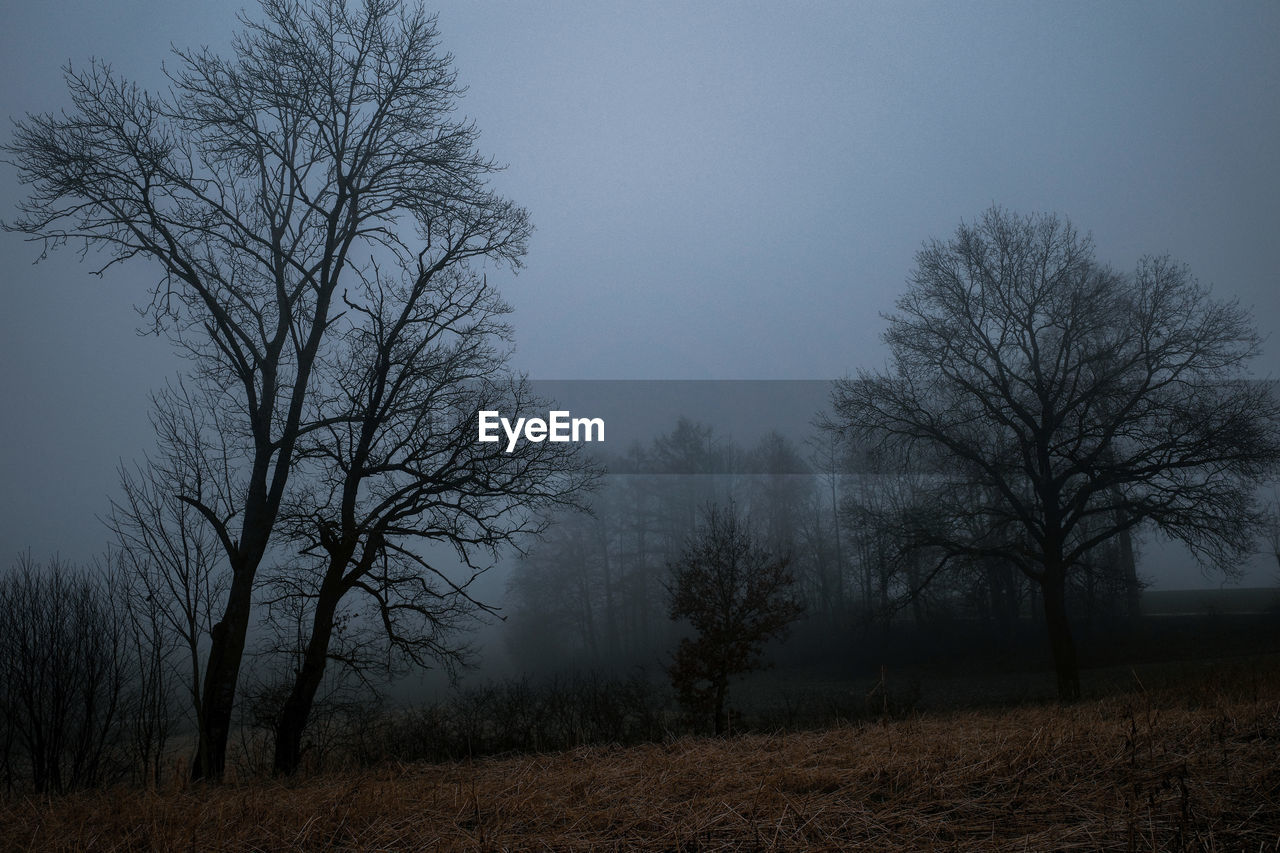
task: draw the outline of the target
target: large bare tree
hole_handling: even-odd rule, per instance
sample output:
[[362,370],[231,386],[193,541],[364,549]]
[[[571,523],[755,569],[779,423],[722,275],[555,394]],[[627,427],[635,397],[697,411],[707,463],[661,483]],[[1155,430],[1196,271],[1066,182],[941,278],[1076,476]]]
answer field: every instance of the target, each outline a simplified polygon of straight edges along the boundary
[[994,207],[973,224],[961,224],[952,240],[926,242],[885,336],[892,354],[892,369],[839,381],[834,390],[835,424],[859,440],[898,445],[932,471],[928,509],[912,531],[915,544],[942,549],[940,568],[954,557],[987,557],[1011,562],[1040,586],[1060,695],[1065,701],[1079,696],[1078,665],[1065,605],[1066,580],[1096,547],[1146,523],[1185,543],[1200,558],[1230,572],[1253,543],[1259,518],[1256,488],[1280,462],[1280,407],[1269,384],[1249,380],[1244,370],[1260,344],[1243,308],[1213,299],[1183,266],[1162,257],[1143,259],[1132,274],[1120,274],[1096,262],[1091,241],[1054,215],[1020,216]]
[[98,62],[67,74],[71,108],[18,121],[6,151],[30,193],[19,218],[5,224],[49,248],[80,242],[106,252],[106,266],[137,259],[158,273],[150,317],[191,355],[200,380],[222,392],[221,408],[233,425],[239,459],[235,513],[230,517],[187,495],[219,537],[230,575],[228,596],[212,636],[202,695],[205,752],[193,762],[194,776],[220,778],[258,568],[268,551],[302,438],[319,425],[307,421],[318,365],[349,281],[379,265],[439,271],[477,258],[518,266],[530,228],[525,211],[492,192],[485,181],[497,166],[476,151],[476,128],[455,113],[459,92],[450,56],[440,51],[435,21],[416,5],[402,10],[394,0],[264,1],[261,20],[245,20],[228,59],[206,50],[179,52],[166,91],[146,92]]

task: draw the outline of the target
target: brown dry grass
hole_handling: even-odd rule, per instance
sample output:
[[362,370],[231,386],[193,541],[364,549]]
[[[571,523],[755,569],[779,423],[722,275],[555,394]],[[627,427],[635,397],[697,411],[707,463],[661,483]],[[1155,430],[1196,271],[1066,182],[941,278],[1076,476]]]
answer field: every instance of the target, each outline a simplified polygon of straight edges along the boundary
[[395,766],[286,783],[266,781],[160,792],[121,789],[44,801],[13,799],[0,803],[0,846],[58,850],[216,849],[221,850],[846,850],[1280,850],[1280,673],[1273,662],[1267,675],[1216,676],[1213,684],[1122,696],[1065,707],[1036,707],[924,717],[805,733],[747,736],[726,740],[691,739],[631,748],[584,748],[561,754],[499,758],[467,764]]

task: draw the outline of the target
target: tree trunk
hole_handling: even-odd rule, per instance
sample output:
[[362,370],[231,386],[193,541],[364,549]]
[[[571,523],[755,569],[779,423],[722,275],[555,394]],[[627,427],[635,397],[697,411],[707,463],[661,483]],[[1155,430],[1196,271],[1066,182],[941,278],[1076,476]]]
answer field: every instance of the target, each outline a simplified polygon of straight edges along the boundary
[[322,589],[313,620],[312,634],[307,646],[292,689],[277,719],[274,771],[277,775],[293,775],[300,767],[302,738],[325,670],[336,608],[340,595],[326,589]]
[[836,598],[834,606],[837,621],[844,615],[845,607],[844,576],[844,561],[842,547],[840,524],[837,474],[833,470],[830,481],[831,487],[833,526],[834,552],[836,580]]
[[1065,580],[1063,572],[1048,570],[1041,584],[1045,619],[1055,666],[1060,702],[1071,702],[1080,699],[1079,671],[1075,647],[1065,607]]
[[1137,574],[1131,529],[1127,527],[1118,534],[1118,554],[1122,569],[1126,598],[1126,613],[1130,620],[1136,620],[1141,614],[1141,585]]
[[1110,492],[1111,498],[1116,507],[1115,514],[1115,523],[1122,528],[1117,536],[1119,561],[1125,588],[1126,602],[1126,612],[1130,622],[1141,616],[1141,587],[1136,570],[1132,529],[1126,524],[1128,517],[1123,508],[1123,495],[1118,487],[1113,487]]
[[714,728],[716,737],[725,734],[725,706],[727,691],[727,680],[721,680],[717,682],[715,690],[715,719]]
[[919,567],[916,555],[912,555],[907,558],[906,573],[911,602],[913,625],[918,630],[925,626],[927,618],[922,599],[922,589],[919,578]]
[[1136,563],[1133,549],[1132,536],[1130,529],[1125,529],[1119,535],[1119,556],[1121,561],[1126,593],[1126,611],[1130,620],[1136,620],[1141,614],[1141,586],[1136,570]]
[[203,707],[201,716],[204,730],[200,735],[196,754],[192,763],[192,779],[222,780],[225,770],[227,748],[239,669],[243,656],[252,600],[253,579],[259,560],[253,560],[252,565],[233,566],[233,579],[223,617],[212,629],[210,650],[205,675],[202,699]]
[[620,645],[618,630],[620,619],[616,609],[608,539],[603,534],[603,525],[596,525],[596,529],[600,534],[600,557],[604,591],[605,606],[606,655],[609,660],[618,660]]
[[987,567],[987,573],[992,612],[995,620],[998,641],[1004,649],[1013,649],[1018,616],[1017,578],[1013,566],[1007,562],[990,561]]

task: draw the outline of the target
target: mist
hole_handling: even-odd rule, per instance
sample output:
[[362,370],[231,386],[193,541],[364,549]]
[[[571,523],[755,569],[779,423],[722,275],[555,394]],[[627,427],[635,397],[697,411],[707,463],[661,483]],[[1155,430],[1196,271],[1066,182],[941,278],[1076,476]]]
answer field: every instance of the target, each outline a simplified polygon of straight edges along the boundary
[[[1226,744],[1266,738],[1280,615],[1280,157],[1280,6],[1273,4],[849,4],[405,2],[67,2],[10,9],[0,41],[2,111],[0,400],[0,632],[0,755],[5,795],[256,780],[474,760],[837,729],[898,733],[921,717],[1100,703],[1098,743],[1125,742],[1129,764],[1093,785],[1103,811],[1123,798],[1131,847],[1144,800],[1168,847],[1230,823],[1257,792],[1234,784]],[[1193,791],[1231,789],[1223,804],[1189,806],[1187,771],[1138,764],[1183,739],[1204,735]],[[474,785],[466,819],[464,844],[491,842]],[[1152,703],[1201,713],[1178,730],[1158,730]],[[847,843],[853,836],[808,837],[793,826],[796,848]],[[1041,725],[1019,717],[1013,729],[1039,750]],[[1222,661],[1243,667],[1237,685],[1212,681]],[[686,826],[661,844],[701,843]],[[840,792],[845,777],[801,792]]]

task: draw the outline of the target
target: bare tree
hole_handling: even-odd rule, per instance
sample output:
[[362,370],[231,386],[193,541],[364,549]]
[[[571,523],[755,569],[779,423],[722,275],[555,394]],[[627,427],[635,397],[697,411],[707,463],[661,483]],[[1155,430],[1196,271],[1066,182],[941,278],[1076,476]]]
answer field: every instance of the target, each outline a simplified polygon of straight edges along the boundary
[[843,502],[842,489],[848,481],[848,452],[836,434],[830,431],[820,430],[804,442],[809,451],[809,462],[817,477],[817,489],[809,531],[815,552],[820,555],[820,563],[829,542],[831,568],[820,568],[824,595],[824,605],[831,613],[843,615],[846,611],[849,593],[846,587],[846,557],[842,531],[841,507]]
[[60,793],[75,788],[90,787],[114,778],[119,759],[115,753],[126,702],[128,672],[125,623],[111,586],[94,573],[54,560],[43,567],[24,554],[0,580],[0,662],[0,696],[5,704],[0,711],[8,729],[4,762],[8,783],[27,779],[38,792]]
[[870,624],[878,624],[886,640],[896,609],[910,604],[917,626],[923,622],[922,555],[918,549],[907,547],[923,513],[923,498],[926,488],[926,476],[920,468],[901,453],[879,451],[859,454],[857,469],[841,509],[842,516],[851,531],[851,539],[855,547],[866,618]]
[[[1078,666],[1065,603],[1066,579],[1096,547],[1145,522],[1184,542],[1198,557],[1230,573],[1253,542],[1258,518],[1256,488],[1280,462],[1280,406],[1268,385],[1246,379],[1245,366],[1258,351],[1259,338],[1238,305],[1214,301],[1185,268],[1165,258],[1144,258],[1131,275],[1121,275],[1095,262],[1091,241],[1054,216],[1021,217],[993,207],[975,224],[962,224],[951,241],[926,243],[885,337],[893,356],[893,370],[840,381],[834,389],[835,424],[851,435],[878,443],[905,445],[936,461],[927,524],[917,530],[919,544],[941,548],[945,556],[935,570],[957,556],[1010,560],[1039,586],[1062,699],[1079,696]],[[974,487],[991,498],[973,504]]]
[[[120,614],[126,621],[123,654],[129,664],[131,685],[125,739],[131,748],[137,779],[145,785],[159,785],[162,779],[165,751],[174,721],[173,696],[174,655],[178,648],[166,615],[165,602],[155,596],[144,594],[142,587],[130,585],[121,588],[123,601]],[[113,586],[121,573],[132,573],[131,568],[119,565],[126,557],[119,552],[108,552],[103,569]]]
[[795,578],[788,572],[790,557],[774,555],[754,540],[731,504],[726,510],[710,504],[704,512],[701,529],[691,538],[681,556],[669,566],[668,600],[671,619],[688,619],[697,636],[681,640],[668,672],[684,706],[712,712],[716,734],[724,733],[727,721],[726,706],[730,678],[763,666],[762,647],[766,640],[782,634],[803,609],[790,593]]
[[[292,535],[319,563],[307,581],[292,577],[285,598],[303,597],[313,604],[310,634],[291,690],[277,721],[275,769],[282,774],[296,772],[301,756],[301,737],[332,648],[333,628],[341,606],[350,595],[367,605],[369,627],[394,654],[417,665],[457,662],[461,652],[451,633],[473,611],[488,609],[469,594],[470,585],[502,548],[543,529],[549,508],[575,506],[595,473],[580,457],[580,445],[525,441],[512,448],[477,441],[475,425],[479,410],[514,412],[547,411],[547,402],[532,398],[523,379],[504,378],[510,330],[502,320],[508,309],[483,277],[457,267],[442,269],[420,265],[394,277],[383,273],[366,281],[359,294],[343,296],[353,321],[331,363],[326,363],[328,393],[315,395],[315,422],[326,425],[305,435],[298,448],[309,469],[288,516]],[[446,546],[463,568],[459,576],[423,550],[434,543]],[[358,670],[368,665],[348,648],[339,659]]]
[[545,666],[564,667],[572,663],[597,668],[617,661],[618,629],[607,526],[614,519],[601,519],[609,495],[595,495],[591,512],[556,513],[547,531],[512,570],[507,582],[507,606],[510,610],[507,626],[507,645],[523,669],[528,669],[540,662]]
[[1272,553],[1280,566],[1280,489],[1275,489],[1273,493],[1273,499],[1266,506],[1263,522],[1263,536]]
[[[191,715],[197,726],[197,753],[205,763],[208,757],[207,731],[202,720],[202,660],[216,620],[215,609],[226,593],[228,577],[218,567],[222,546],[203,512],[215,512],[225,528],[236,511],[234,464],[227,441],[229,430],[220,428],[216,399],[193,392],[181,381],[154,395],[151,422],[161,446],[157,457],[133,468],[120,467],[121,497],[114,501],[106,523],[113,534],[115,551],[110,562],[114,578],[127,596],[139,658],[149,661],[143,669],[156,671],[147,677],[160,678],[164,670],[175,667],[190,702]],[[166,659],[162,668],[156,658]]]
[[104,267],[140,258],[159,271],[150,317],[193,357],[201,382],[225,395],[219,409],[233,416],[242,476],[232,517],[184,494],[216,531],[231,580],[223,612],[213,631],[201,700],[206,751],[193,762],[194,776],[220,778],[258,568],[267,553],[302,437],[317,425],[305,423],[317,365],[349,281],[378,260],[399,268],[444,269],[476,257],[518,266],[530,228],[526,212],[488,190],[485,178],[498,167],[475,151],[476,128],[453,113],[460,92],[449,56],[439,50],[435,21],[416,6],[402,10],[394,0],[263,1],[264,19],[246,20],[229,59],[203,50],[178,53],[168,92],[145,92],[98,63],[66,75],[73,108],[19,120],[6,150],[30,192],[19,219],[5,225],[52,249],[75,240],[109,255]]

